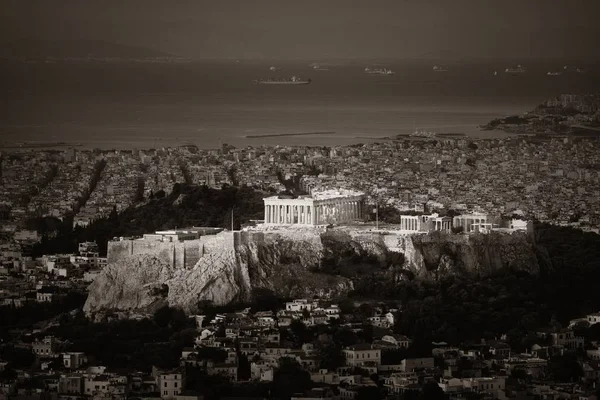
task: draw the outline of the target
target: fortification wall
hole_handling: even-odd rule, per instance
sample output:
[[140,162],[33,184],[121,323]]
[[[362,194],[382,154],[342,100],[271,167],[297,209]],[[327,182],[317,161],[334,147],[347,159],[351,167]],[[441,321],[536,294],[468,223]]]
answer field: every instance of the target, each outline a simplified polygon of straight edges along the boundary
[[155,257],[172,266],[176,267],[176,243],[155,241],[135,240],[131,242],[133,246],[132,251],[132,255],[147,255]]
[[189,240],[178,242],[167,242],[147,240],[133,240],[111,241],[108,244],[108,253],[107,255],[108,263],[112,263],[127,256],[136,255],[147,255],[155,257],[175,268],[192,268],[200,259],[205,254],[218,254],[224,251],[234,249],[234,236],[232,232],[222,232],[218,234],[203,236],[196,240]]
[[200,240],[190,240],[188,241],[184,241],[183,244],[184,252],[185,256],[183,264],[186,269],[194,266],[199,260],[201,256],[201,251],[202,245]]
[[234,240],[234,232],[229,231],[225,231],[216,235],[204,236],[200,237],[201,249],[200,256],[207,254],[219,254],[224,251],[231,250],[235,249]]
[[133,245],[131,240],[125,240],[121,241],[109,241],[107,249],[107,263],[113,263],[122,258],[132,255],[132,251]]

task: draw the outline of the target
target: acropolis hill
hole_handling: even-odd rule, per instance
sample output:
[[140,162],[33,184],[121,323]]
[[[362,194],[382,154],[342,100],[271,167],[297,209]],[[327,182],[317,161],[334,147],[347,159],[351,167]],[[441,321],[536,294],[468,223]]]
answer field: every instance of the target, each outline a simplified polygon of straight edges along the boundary
[[[504,267],[537,273],[538,267],[534,246],[529,240],[523,224],[514,223],[512,228],[499,228],[488,222],[484,214],[468,214],[451,218],[434,215],[406,216],[400,225],[377,225],[363,220],[364,203],[362,193],[339,190],[299,197],[274,196],[265,198],[265,220],[254,226],[235,231],[212,228],[193,228],[161,231],[138,238],[118,238],[110,242],[108,248],[108,265],[91,286],[85,311],[90,314],[112,310],[146,310],[165,303],[194,313],[198,300],[209,300],[217,304],[251,300],[253,289],[265,288],[283,297],[302,297],[309,296],[334,297],[345,294],[356,286],[354,280],[325,270],[333,266],[340,268],[362,265],[384,274],[393,271],[424,279],[433,279],[441,274],[472,273],[483,275]],[[451,234],[451,228],[461,226],[464,234]]]

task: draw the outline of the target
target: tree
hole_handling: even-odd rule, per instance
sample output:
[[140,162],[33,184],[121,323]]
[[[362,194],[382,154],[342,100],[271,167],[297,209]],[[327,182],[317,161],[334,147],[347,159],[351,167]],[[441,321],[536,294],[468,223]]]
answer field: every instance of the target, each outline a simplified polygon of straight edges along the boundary
[[242,353],[241,352],[238,356],[238,380],[243,381],[249,380],[251,377],[251,365],[246,355]]
[[459,226],[455,227],[451,227],[452,233],[459,234],[464,232],[464,227],[462,226]]
[[171,321],[172,313],[173,310],[168,306],[164,306],[155,311],[155,312],[153,316],[155,323],[160,327],[164,327],[168,326]]
[[432,380],[430,380],[425,383],[423,387],[422,398],[424,400],[445,400],[446,396],[444,392],[436,382]]
[[566,382],[575,382],[583,375],[583,371],[577,359],[576,355],[572,354],[553,356],[548,366],[549,374],[554,377],[557,381]]
[[113,220],[114,221],[118,219],[118,214],[117,210],[116,205],[114,205],[109,215],[109,220]]
[[294,360],[287,357],[280,358],[279,367],[274,371],[273,384],[273,395],[279,397],[288,398],[295,393],[302,393],[308,390],[312,387],[312,383],[310,375],[307,371],[303,370],[301,366]]
[[215,363],[224,363],[227,359],[228,355],[226,351],[222,349],[214,347],[200,347],[197,351],[198,358],[204,360],[209,360]]
[[355,399],[360,400],[374,400],[381,399],[382,397],[379,387],[375,386],[360,386],[357,390],[357,397],[355,397]]
[[303,344],[308,342],[312,340],[312,334],[309,330],[304,323],[298,320],[293,320],[289,327],[290,340],[291,339],[297,347],[299,347]]

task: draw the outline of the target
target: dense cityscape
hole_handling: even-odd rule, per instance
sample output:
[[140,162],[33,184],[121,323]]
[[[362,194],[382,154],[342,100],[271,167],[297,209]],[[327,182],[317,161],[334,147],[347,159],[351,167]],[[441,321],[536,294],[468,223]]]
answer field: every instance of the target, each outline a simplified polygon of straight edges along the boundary
[[479,0],[371,1],[199,0],[171,3],[161,0],[127,1],[44,1],[0,0],[0,73],[3,85],[0,125],[0,400],[600,400],[600,60],[598,49],[600,1],[532,0],[489,2]]
[[[465,340],[428,341],[411,335],[403,321],[403,301],[376,302],[349,298],[279,299],[265,295],[247,309],[219,307],[207,302],[197,315],[186,316],[178,309],[165,306],[136,321],[119,321],[108,315],[101,321],[87,322],[81,311],[88,285],[107,267],[106,254],[101,254],[97,243],[81,242],[71,254],[32,254],[37,242],[60,236],[65,223],[81,229],[168,195],[179,185],[213,188],[248,187],[266,196],[348,189],[366,193],[366,219],[391,229],[406,216],[484,213],[496,228],[507,217],[570,228],[596,235],[599,230],[599,141],[567,137],[558,139],[512,138],[500,140],[445,139],[390,141],[332,148],[275,146],[238,149],[228,144],[217,150],[202,150],[192,146],[147,150],[28,150],[3,152],[1,160],[2,222],[1,267],[3,316],[7,322],[0,357],[2,369],[2,394],[7,398],[161,398],[165,399],[236,398],[348,399],[371,398],[534,398],[596,398],[595,383],[599,376],[597,314],[582,315],[563,326],[553,318],[544,328]],[[134,346],[119,358],[117,349],[109,349],[111,341]],[[111,328],[103,337],[98,337],[102,324]],[[143,348],[154,344],[158,348],[145,355]],[[147,338],[132,344],[143,331]],[[102,344],[96,347],[90,341],[94,336]]]

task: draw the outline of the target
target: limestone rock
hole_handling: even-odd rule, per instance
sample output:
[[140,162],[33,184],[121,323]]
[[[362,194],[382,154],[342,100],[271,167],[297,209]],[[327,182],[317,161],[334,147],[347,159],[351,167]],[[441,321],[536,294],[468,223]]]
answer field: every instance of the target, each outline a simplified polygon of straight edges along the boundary
[[419,279],[436,279],[451,274],[473,274],[483,276],[505,267],[535,273],[539,273],[538,252],[525,233],[507,235],[499,233],[464,235],[434,233],[430,235],[402,235],[337,228],[329,231],[304,229],[276,230],[269,232],[258,232],[245,237],[236,247],[231,246],[213,247],[199,258],[196,264],[187,268],[173,268],[157,255],[122,256],[110,263],[89,287],[89,296],[84,308],[87,315],[106,312],[134,313],[164,304],[179,307],[190,313],[195,312],[199,300],[208,300],[218,305],[250,301],[255,289],[267,289],[282,297],[290,298],[343,295],[354,288],[352,279],[320,272],[326,263],[330,271],[353,266],[368,272],[371,267],[393,275],[406,270],[410,275]]
[[167,281],[174,275],[175,271],[167,264],[152,256],[141,255],[125,257],[117,263],[109,264],[88,288],[88,298],[84,306],[84,312],[88,314],[103,310],[131,310],[145,308],[160,300],[164,292],[162,284]]

